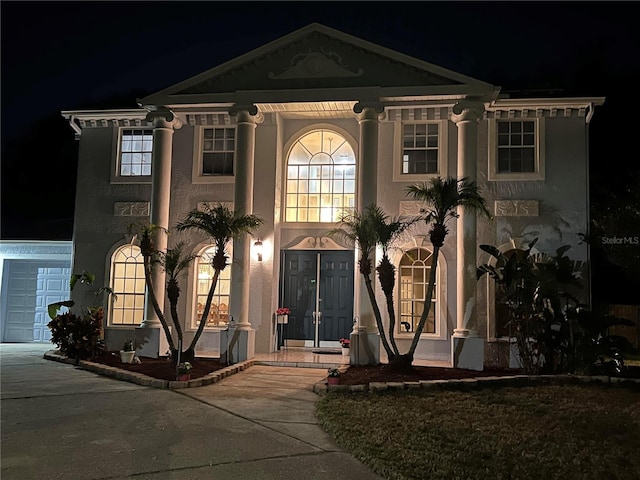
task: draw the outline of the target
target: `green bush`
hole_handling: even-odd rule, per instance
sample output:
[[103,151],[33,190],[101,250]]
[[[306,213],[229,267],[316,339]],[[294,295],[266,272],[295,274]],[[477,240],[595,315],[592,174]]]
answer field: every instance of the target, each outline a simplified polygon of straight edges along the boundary
[[84,315],[80,316],[69,311],[57,315],[47,324],[52,333],[51,342],[57,345],[61,353],[70,358],[74,358],[77,360],[95,357],[104,351],[104,344],[102,338],[102,322],[104,314],[102,307],[88,309]]

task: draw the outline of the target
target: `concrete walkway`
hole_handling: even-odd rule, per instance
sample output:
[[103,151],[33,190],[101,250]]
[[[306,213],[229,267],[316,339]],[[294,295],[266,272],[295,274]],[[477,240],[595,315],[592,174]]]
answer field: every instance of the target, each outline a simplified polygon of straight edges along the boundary
[[359,462],[339,449],[318,425],[313,409],[318,398],[312,391],[312,386],[326,375],[325,369],[254,366],[210,386],[177,390],[157,389],[106,378],[65,364],[45,360],[41,357],[51,344],[1,344],[0,349],[1,389],[1,479],[6,480],[71,478],[75,480],[94,479],[193,479],[274,480],[278,479],[337,480],[381,479]]

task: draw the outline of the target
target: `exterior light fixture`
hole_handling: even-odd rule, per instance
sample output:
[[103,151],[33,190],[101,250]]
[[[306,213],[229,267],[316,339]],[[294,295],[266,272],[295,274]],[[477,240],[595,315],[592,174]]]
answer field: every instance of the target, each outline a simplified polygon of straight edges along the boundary
[[259,237],[254,243],[255,250],[257,255],[257,258],[258,262],[262,262],[263,257],[262,253],[263,243]]

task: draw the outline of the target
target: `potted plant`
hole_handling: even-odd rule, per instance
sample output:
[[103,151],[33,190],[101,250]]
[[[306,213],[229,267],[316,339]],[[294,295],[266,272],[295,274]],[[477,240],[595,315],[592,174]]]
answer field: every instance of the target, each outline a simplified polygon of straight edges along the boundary
[[345,356],[349,356],[350,352],[350,339],[344,338],[339,339],[342,349],[342,355]]
[[176,380],[181,381],[186,381],[190,380],[191,376],[190,372],[194,366],[189,362],[182,362],[177,365],[176,372],[177,373]]
[[135,356],[135,349],[133,340],[127,339],[124,343],[121,352],[120,350],[120,355],[122,363],[126,363],[130,364],[134,362],[133,361]]
[[290,312],[289,308],[285,307],[281,307],[276,310],[277,324],[288,324],[288,316]]
[[335,385],[339,384],[339,378],[341,375],[341,373],[338,368],[334,367],[328,369],[327,380],[328,384],[331,385]]

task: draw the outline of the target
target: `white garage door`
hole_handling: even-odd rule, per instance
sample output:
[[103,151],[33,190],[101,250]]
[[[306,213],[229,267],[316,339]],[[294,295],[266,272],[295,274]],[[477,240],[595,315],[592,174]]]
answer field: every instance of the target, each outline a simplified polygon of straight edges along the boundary
[[47,312],[47,305],[54,302],[65,300],[69,298],[69,286],[70,268],[68,262],[53,261],[9,260],[5,264],[3,282],[6,288],[5,306],[2,311],[4,328],[3,337],[3,342],[45,342],[50,340],[50,334],[47,324],[49,320]]

